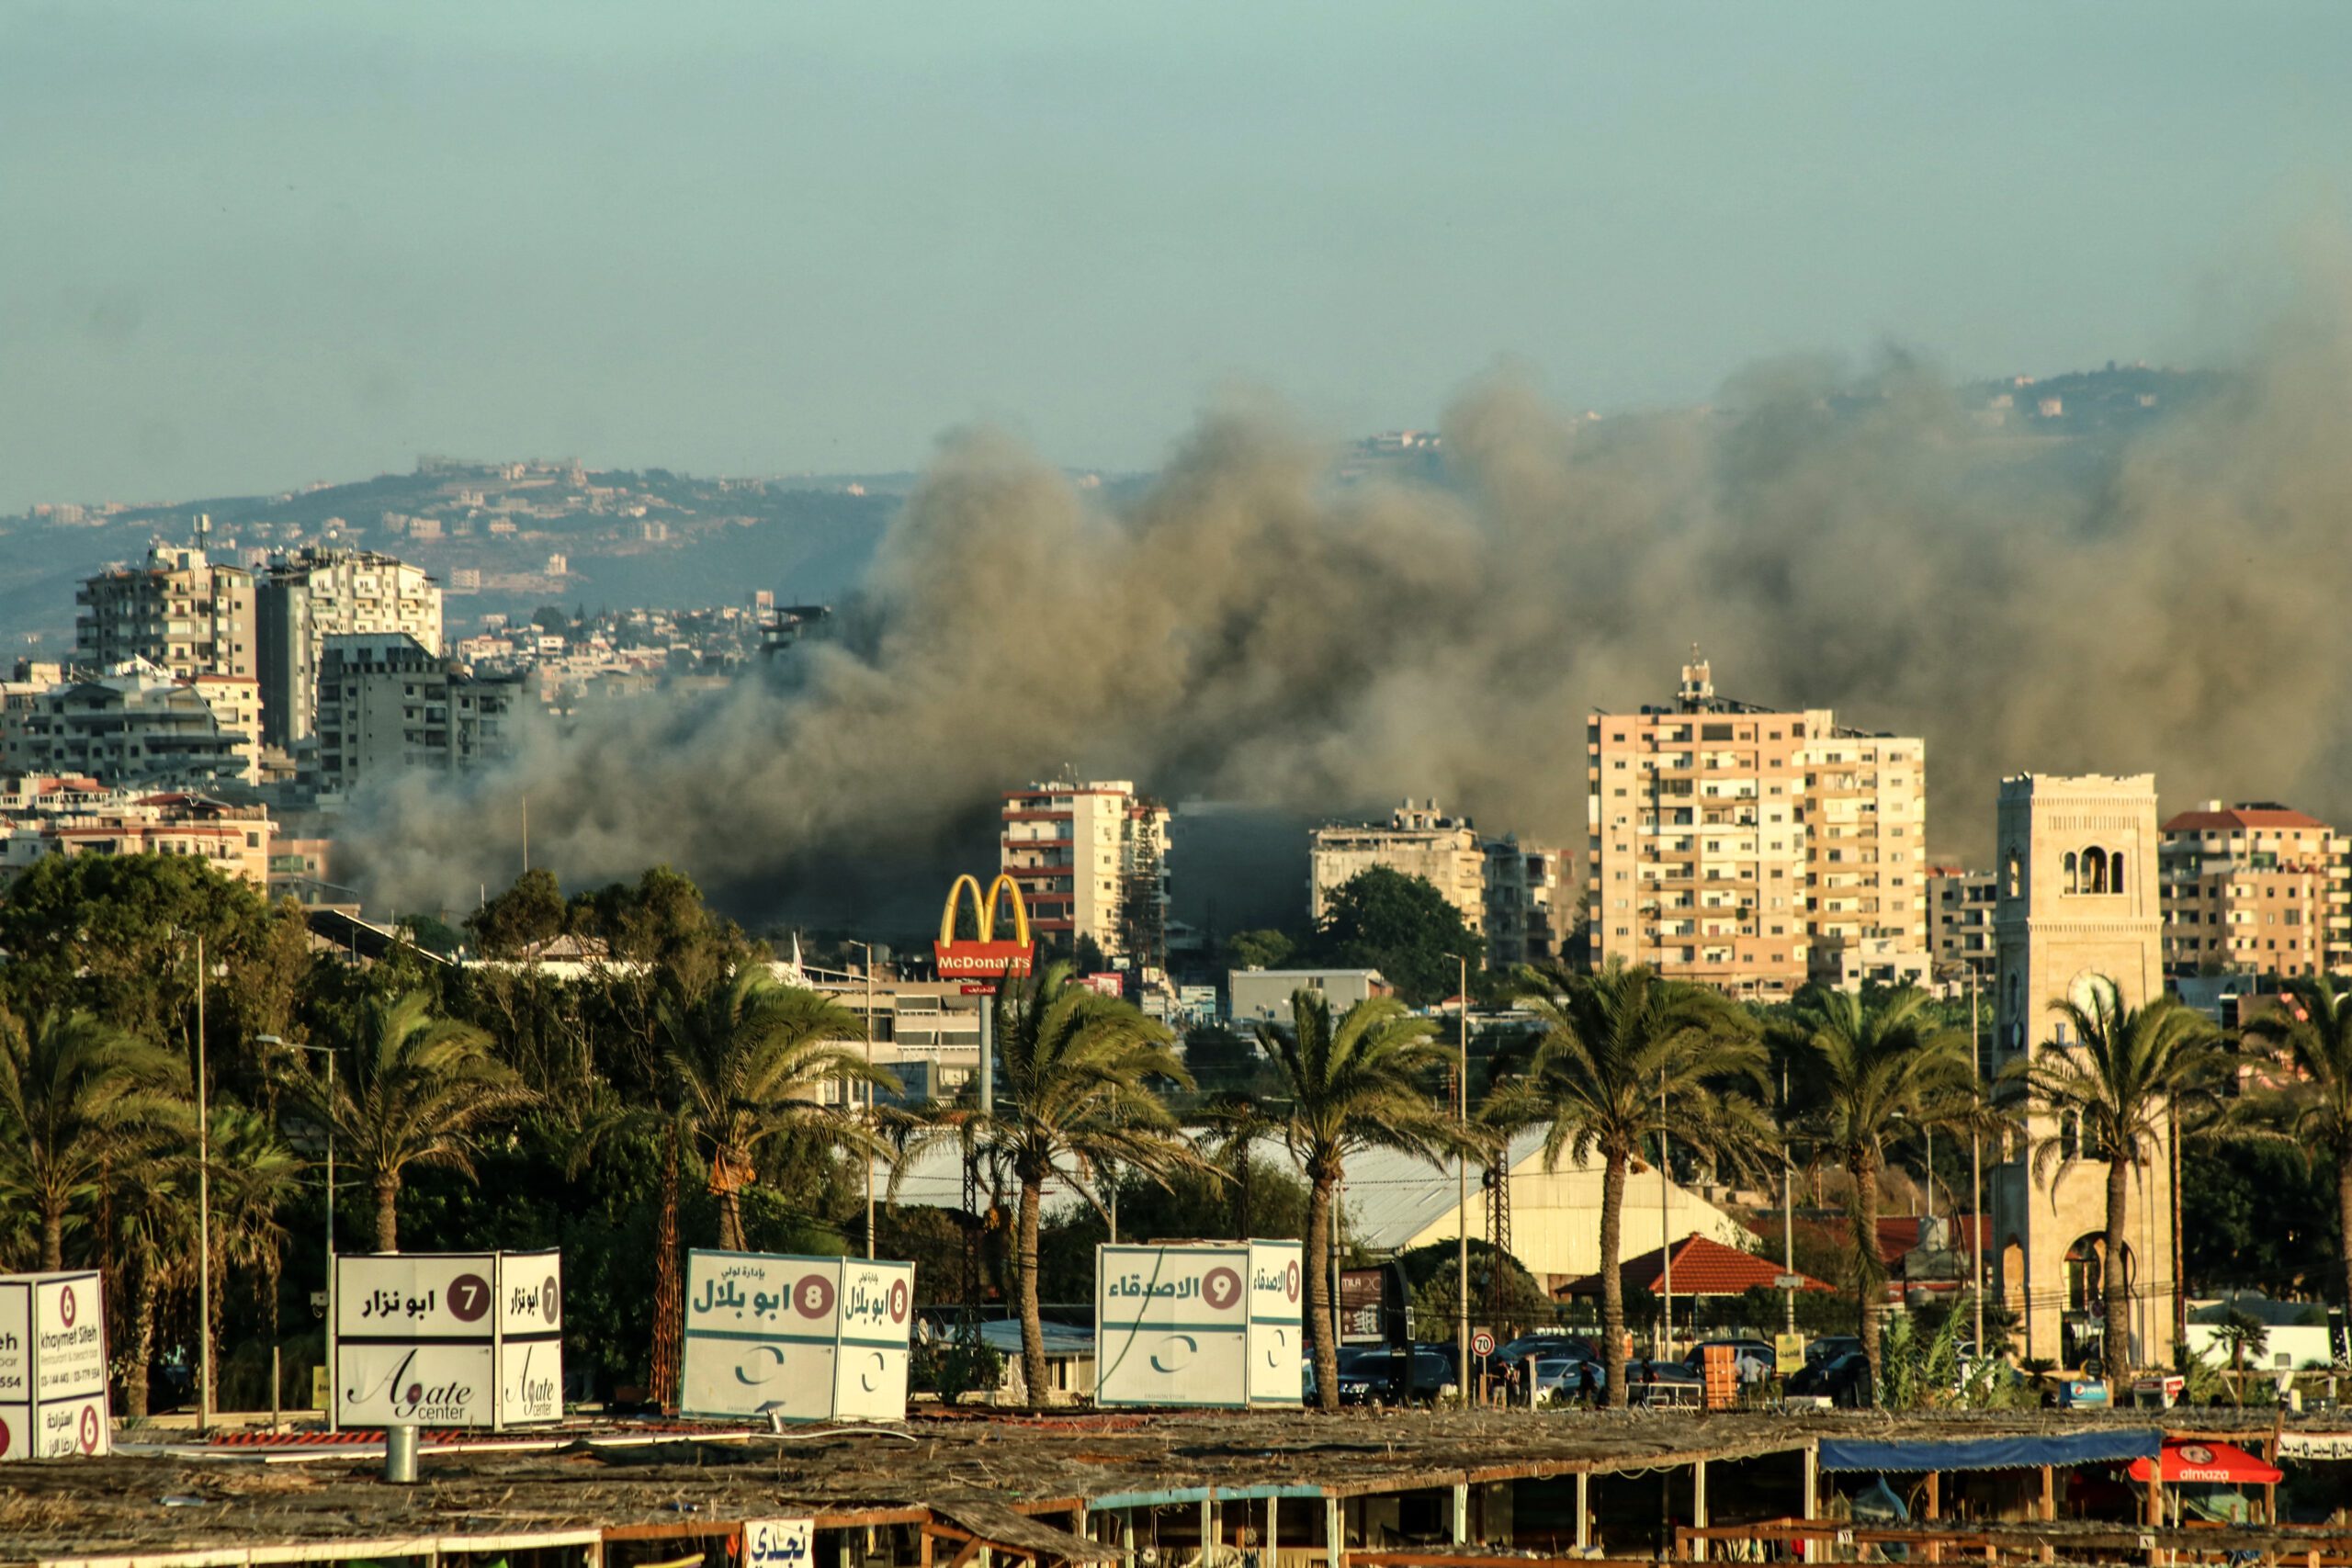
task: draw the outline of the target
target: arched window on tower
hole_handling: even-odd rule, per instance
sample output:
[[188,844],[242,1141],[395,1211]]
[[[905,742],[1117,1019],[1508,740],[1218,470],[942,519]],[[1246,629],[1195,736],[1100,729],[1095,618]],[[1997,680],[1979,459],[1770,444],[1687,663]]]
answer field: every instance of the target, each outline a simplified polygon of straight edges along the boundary
[[2109,852],[2109,892],[2121,895],[2125,890],[2124,868],[2125,857],[2120,849]]
[[2007,897],[2014,898],[2021,896],[2021,858],[2018,851],[2013,846],[2007,852],[2006,868],[2006,889]]
[[2104,850],[2095,846],[2084,852],[2082,859],[2082,891],[2088,894],[2102,895],[2108,892],[2109,871],[2108,857]]
[[2064,891],[2069,894],[2080,893],[2078,857],[2075,852],[2067,852],[2063,861],[2064,882]]

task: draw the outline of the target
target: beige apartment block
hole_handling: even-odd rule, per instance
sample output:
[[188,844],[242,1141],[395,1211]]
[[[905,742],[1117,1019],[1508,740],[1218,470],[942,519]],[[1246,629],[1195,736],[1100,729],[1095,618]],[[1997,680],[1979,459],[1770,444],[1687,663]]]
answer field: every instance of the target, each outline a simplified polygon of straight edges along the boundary
[[[2028,1053],[2078,1044],[2051,1005],[2064,997],[2086,1007],[2109,985],[2123,1007],[2136,1008],[2163,994],[2161,901],[2155,791],[2152,775],[2056,777],[2026,774],[2003,780],[1997,806],[1996,931],[1997,950],[1996,1032],[1988,1070],[1997,1073]],[[2101,1313],[2101,1271],[2118,1259],[2131,1283],[2136,1364],[2169,1362],[2173,1273],[2170,1151],[2163,1149],[2132,1175],[2125,1237],[2114,1247],[2106,1234],[2106,1166],[2081,1146],[2079,1131],[2036,1113],[2028,1118],[2027,1137],[1989,1170],[2000,1294],[2025,1323],[2025,1354],[2075,1367],[2091,1348]],[[2072,1153],[2043,1179],[2035,1175],[2030,1150],[2052,1139]]]
[[1779,711],[1718,697],[1706,661],[1693,660],[1673,706],[1589,715],[1588,842],[1592,950],[1597,960],[1639,963],[1751,999],[1783,999],[1815,977],[1829,982],[1880,967],[1914,970],[1928,952],[1924,741],[1840,728],[1830,709]]
[[1313,829],[1310,840],[1309,915],[1317,926],[1327,918],[1333,895],[1355,876],[1378,866],[1428,880],[1460,912],[1471,931],[1484,933],[1487,913],[1487,856],[1483,841],[1470,818],[1448,815],[1433,800],[1401,802],[1387,823],[1328,824]]
[[1074,946],[1080,935],[1091,938],[1107,958],[1125,966],[1165,968],[1169,807],[1137,794],[1131,780],[1037,783],[1006,794],[1001,809],[1001,869],[1020,886],[1035,930],[1046,940]]
[[2352,894],[2346,885],[2346,854],[2352,841],[2315,818],[2273,802],[2223,806],[2215,799],[2165,821],[2160,856],[2165,971],[2178,976],[2220,970],[2302,977],[2352,966]]
[[87,671],[109,669],[140,660],[184,681],[209,674],[250,681],[257,678],[254,585],[252,574],[237,567],[214,564],[198,546],[170,546],[155,543],[141,567],[114,569],[86,579],[76,592],[75,663]]
[[423,569],[375,551],[307,548],[273,555],[255,587],[258,662],[264,699],[264,739],[272,746],[289,747],[311,737],[315,725],[318,670],[326,637],[334,636],[404,633],[433,656],[444,653],[442,592]]

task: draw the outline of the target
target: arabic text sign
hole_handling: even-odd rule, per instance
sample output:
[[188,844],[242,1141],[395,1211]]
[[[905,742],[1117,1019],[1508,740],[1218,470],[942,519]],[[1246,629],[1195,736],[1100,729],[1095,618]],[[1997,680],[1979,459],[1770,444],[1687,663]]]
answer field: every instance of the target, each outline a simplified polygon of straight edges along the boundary
[[111,1450],[102,1279],[94,1271],[0,1277],[0,1460],[104,1455]]
[[499,1427],[559,1420],[561,1415],[561,1271],[559,1253],[341,1254],[337,1258],[334,1390],[338,1419],[349,1423]]
[[899,1262],[695,1250],[689,1253],[684,1307],[684,1409],[696,1416],[774,1416],[784,1420],[903,1419],[913,1284],[913,1265]]
[[810,1518],[746,1520],[742,1527],[743,1561],[747,1568],[808,1568],[813,1558],[814,1520]]
[[[1246,1244],[1226,1243],[1167,1247],[1100,1246],[1097,1250],[1097,1404],[1238,1406],[1248,1402],[1250,1301],[1250,1251]],[[1293,1369],[1293,1398],[1298,1375]]]
[[1302,1403],[1304,1267],[1303,1245],[1297,1242],[1252,1240],[1249,1244],[1250,1309],[1247,1398],[1251,1405],[1296,1405]]

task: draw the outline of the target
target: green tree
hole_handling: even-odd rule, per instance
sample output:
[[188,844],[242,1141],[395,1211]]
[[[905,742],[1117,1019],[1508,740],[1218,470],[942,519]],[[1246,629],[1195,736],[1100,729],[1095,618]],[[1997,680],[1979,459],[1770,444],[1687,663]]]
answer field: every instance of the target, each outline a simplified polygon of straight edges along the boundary
[[2230,1385],[2234,1402],[2242,1405],[2244,1402],[2245,1359],[2250,1354],[2259,1356],[2267,1350],[2267,1329],[2259,1320],[2233,1305],[2226,1310],[2212,1337],[2214,1342],[2226,1348],[2232,1375]]
[[1753,1102],[1730,1084],[1760,1081],[1763,1055],[1747,1018],[1713,990],[1661,977],[1646,966],[1613,963],[1596,974],[1577,976],[1557,966],[1523,973],[1521,985],[1543,1032],[1526,1073],[1497,1084],[1487,1113],[1505,1123],[1547,1123],[1543,1153],[1546,1171],[1555,1171],[1565,1155],[1583,1165],[1599,1156],[1603,1172],[1600,1238],[1606,1399],[1614,1405],[1626,1403],[1625,1303],[1621,1270],[1623,1207],[1628,1177],[1642,1170],[1649,1141],[1670,1135],[1679,1148],[1704,1154],[1728,1154],[1756,1134],[1758,1119]]
[[1278,969],[1296,953],[1298,944],[1291,936],[1279,930],[1260,929],[1234,933],[1224,943],[1224,964],[1227,969]]
[[1019,1182],[1018,1245],[1023,1366],[1031,1400],[1042,1404],[1048,1383],[1040,1311],[1039,1237],[1044,1185],[1065,1164],[1078,1173],[1080,1189],[1091,1194],[1100,1174],[1111,1163],[1158,1180],[1199,1163],[1153,1086],[1153,1079],[1191,1085],[1169,1030],[1122,998],[1107,997],[1076,983],[1067,964],[1055,962],[1025,986],[1011,987],[995,1002],[995,1046],[1001,1064],[993,1116],[980,1135]]
[[758,1179],[762,1157],[784,1134],[812,1140],[827,1152],[844,1145],[888,1152],[858,1121],[844,1095],[840,1105],[823,1103],[825,1084],[873,1084],[895,1093],[900,1086],[890,1073],[869,1066],[849,1044],[864,1038],[859,1017],[826,996],[775,982],[761,966],[747,964],[685,1002],[665,1002],[662,1010],[666,1062],[677,1083],[676,1113],[680,1137],[698,1141],[708,1156],[710,1187],[718,1202],[720,1247],[743,1249],[741,1190]]
[[2065,1032],[2010,1066],[2007,1080],[2062,1130],[2040,1140],[2032,1156],[2037,1182],[2077,1157],[2102,1159],[2107,1165],[2105,1223],[2109,1263],[2103,1272],[2105,1372],[2111,1386],[2121,1386],[2132,1376],[2128,1283],[2120,1251],[2128,1231],[2130,1175],[2171,1136],[2168,1120],[2192,1125],[2213,1109],[2222,1065],[2213,1025],[2169,996],[2135,1009],[2125,1006],[2112,979],[2094,977],[2082,998],[2057,998],[2049,1005],[2062,1019]]
[[1462,913],[1426,879],[1374,865],[1334,889],[1313,945],[1318,963],[1377,969],[1409,1006],[1427,1006],[1454,993],[1460,983],[1459,962],[1465,960],[1474,976],[1484,964],[1484,944],[1469,929]]
[[[2279,1049],[2295,1069],[2297,1080],[2260,1099],[2257,1113],[2298,1145],[2314,1167],[2334,1171],[2337,1206],[2339,1258],[2352,1260],[2352,993],[2339,990],[2333,977],[2322,976],[2288,980],[2282,1005],[2246,1021],[2241,1034]],[[2352,1261],[2345,1261],[2341,1280],[2348,1310],[2352,1310]]]
[[566,931],[571,915],[554,873],[542,868],[524,872],[512,886],[467,917],[463,922],[485,958],[513,958]]
[[159,1138],[193,1128],[188,1074],[176,1056],[102,1022],[87,1012],[50,1010],[29,1023],[0,1012],[0,1190],[27,1205],[38,1219],[41,1269],[64,1268],[63,1235],[74,1209],[98,1196],[109,1161],[125,1162]]
[[1456,1128],[1431,1094],[1430,1080],[1446,1066],[1449,1053],[1431,1038],[1433,1025],[1390,998],[1366,998],[1334,1022],[1328,999],[1303,989],[1293,995],[1291,1028],[1259,1025],[1260,1043],[1280,1070],[1285,1104],[1278,1114],[1288,1150],[1308,1180],[1309,1197],[1305,1244],[1305,1327],[1323,1409],[1338,1408],[1338,1347],[1331,1333],[1328,1288],[1333,1205],[1351,1153],[1375,1146],[1401,1150],[1436,1164],[1457,1142]]
[[328,1072],[317,1077],[291,1074],[284,1080],[289,1097],[333,1127],[340,1147],[374,1197],[377,1248],[387,1252],[398,1250],[398,1204],[406,1171],[413,1167],[445,1167],[472,1179],[474,1152],[493,1119],[526,1103],[528,1094],[511,1069],[494,1056],[485,1032],[437,1013],[428,994],[415,990],[397,998],[373,998],[360,1005],[347,1045],[331,1055]]
[[1871,1002],[1852,993],[1815,987],[1804,994],[1790,1019],[1773,1030],[1800,1078],[1804,1127],[1820,1151],[1839,1163],[1852,1180],[1849,1212],[1859,1330],[1875,1391],[1886,1375],[1881,1342],[1886,1274],[1878,1237],[1880,1179],[1890,1144],[1923,1127],[1962,1125],[1973,1102],[1974,1065],[1968,1038],[1939,1024],[1924,992],[1913,987],[1884,993]]
[[[231,1099],[210,1104],[210,1230],[214,1280],[224,1282],[243,1271],[253,1278],[272,1345],[279,1337],[279,1283],[288,1235],[282,1215],[299,1193],[302,1163],[264,1116]],[[212,1331],[218,1343],[226,1303],[225,1288],[211,1292]]]

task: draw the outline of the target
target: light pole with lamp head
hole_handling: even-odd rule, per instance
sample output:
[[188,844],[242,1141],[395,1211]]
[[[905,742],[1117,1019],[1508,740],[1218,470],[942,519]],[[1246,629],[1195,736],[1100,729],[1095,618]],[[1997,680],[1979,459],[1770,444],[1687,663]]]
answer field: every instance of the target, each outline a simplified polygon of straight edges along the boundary
[[[861,951],[865,984],[864,1049],[868,1076],[865,1088],[869,1139],[875,1132],[875,1087],[871,1078],[874,1061],[873,1030],[874,1021],[874,985],[872,947],[869,942],[852,940],[845,943]],[[865,1254],[869,1260],[876,1258],[876,1200],[874,1156],[870,1142],[865,1152]]]

